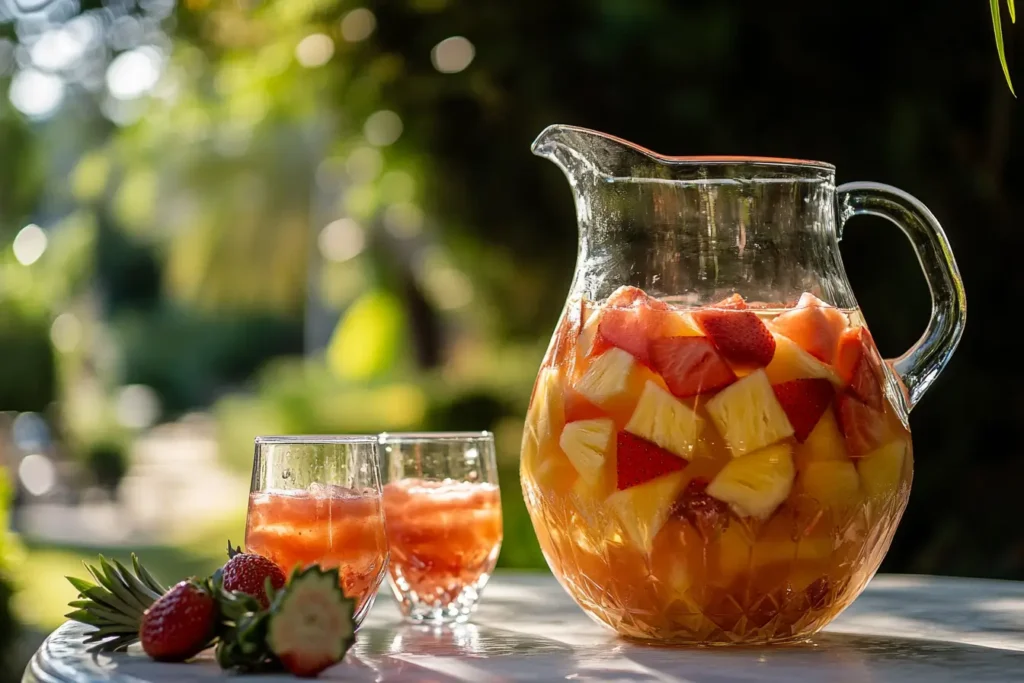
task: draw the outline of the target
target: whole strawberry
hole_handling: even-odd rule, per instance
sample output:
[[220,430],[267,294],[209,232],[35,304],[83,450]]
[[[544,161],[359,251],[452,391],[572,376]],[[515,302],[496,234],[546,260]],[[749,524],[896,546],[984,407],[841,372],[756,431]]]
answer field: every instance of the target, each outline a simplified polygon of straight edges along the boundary
[[269,606],[269,600],[265,588],[265,584],[268,577],[274,590],[282,588],[286,582],[286,578],[283,572],[274,562],[267,558],[256,554],[243,553],[240,548],[232,548],[229,541],[228,546],[229,560],[222,569],[223,588],[227,591],[239,591],[255,597],[265,609]]
[[152,658],[159,661],[177,662],[186,660],[197,654],[210,644],[217,620],[217,609],[213,597],[205,587],[193,579],[178,583],[152,604],[143,615],[139,635],[144,651]]

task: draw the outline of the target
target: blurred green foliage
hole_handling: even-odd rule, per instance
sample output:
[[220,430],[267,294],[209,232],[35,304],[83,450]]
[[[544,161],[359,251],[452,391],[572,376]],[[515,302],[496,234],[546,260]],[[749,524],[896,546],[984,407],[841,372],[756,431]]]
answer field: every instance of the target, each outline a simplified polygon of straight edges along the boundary
[[[0,103],[0,160],[0,206],[0,401],[38,409],[59,396],[66,438],[103,479],[117,466],[89,445],[131,436],[115,424],[110,402],[123,384],[148,384],[160,395],[165,419],[196,408],[213,410],[225,463],[247,473],[255,434],[492,428],[497,434],[506,533],[503,566],[544,566],[521,500],[517,469],[519,435],[529,390],[572,274],[577,242],[571,194],[557,170],[527,154],[532,137],[553,121],[592,126],[670,153],[780,155],[833,161],[842,180],[866,178],[898,183],[924,200],[945,223],[972,296],[972,322],[954,362],[912,418],[918,456],[914,495],[884,569],[1013,577],[1024,577],[1024,535],[997,520],[1015,519],[1024,458],[1020,457],[1017,346],[1006,312],[1022,293],[1018,277],[1021,145],[1011,126],[1021,119],[991,58],[991,17],[954,3],[921,8],[869,1],[853,13],[805,0],[781,12],[776,5],[644,0],[478,3],[461,0],[276,1],[186,0],[169,23],[172,46],[156,97],[131,103],[136,114],[115,127],[87,93],[50,122],[30,124]],[[864,220],[843,235],[845,265],[883,352],[896,356],[912,343],[927,322],[927,291],[902,235]],[[31,267],[13,263],[8,243],[42,203],[69,208],[64,221],[46,226],[51,248]],[[440,74],[430,56],[441,39],[466,35],[477,48],[469,69]],[[70,351],[49,349],[50,324],[66,312],[81,320],[82,344]],[[359,240],[324,250],[322,228],[343,215]],[[402,121],[399,135],[382,138],[372,124],[390,111]],[[344,27],[357,8],[375,17],[357,40]],[[330,332],[303,355],[309,319],[322,321]],[[299,46],[311,36],[332,49],[302,63]]]

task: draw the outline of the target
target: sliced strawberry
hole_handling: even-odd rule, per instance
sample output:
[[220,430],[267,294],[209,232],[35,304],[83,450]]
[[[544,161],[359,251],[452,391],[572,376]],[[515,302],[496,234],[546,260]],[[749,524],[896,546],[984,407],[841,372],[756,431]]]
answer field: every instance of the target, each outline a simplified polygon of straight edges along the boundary
[[827,379],[811,378],[791,380],[773,386],[773,390],[780,404],[783,408],[794,430],[794,435],[798,442],[803,443],[817,424],[820,418],[829,407],[833,399],[835,391],[831,382]]
[[743,310],[725,310],[705,309],[696,312],[692,315],[718,349],[728,360],[745,365],[765,366],[771,361],[774,354],[776,342],[770,331],[754,312]]
[[679,397],[683,398],[717,390],[732,383],[737,378],[733,371],[706,337],[669,337],[652,340],[649,348],[652,366],[664,379],[670,392]]
[[879,379],[882,373],[881,362],[870,333],[863,327],[849,328],[840,335],[836,356],[835,366],[840,378],[847,384],[850,391],[861,400],[873,408],[881,410],[883,406],[883,394]]
[[617,437],[617,454],[616,458],[617,488],[622,490],[645,483],[658,477],[683,469],[688,462],[653,443],[625,431],[619,431]]
[[648,342],[651,337],[661,325],[663,313],[668,310],[667,304],[651,297],[637,288],[625,287],[619,289],[609,299],[598,323],[598,332],[592,355],[598,355],[609,347],[617,347],[631,354],[641,363],[649,364]]
[[610,308],[626,308],[641,305],[646,305],[651,308],[658,309],[664,309],[668,306],[657,299],[650,296],[641,289],[631,286],[621,286],[606,299],[605,305]]
[[734,293],[730,297],[709,306],[709,308],[718,309],[741,310],[747,309],[748,307],[744,299],[738,293]]
[[873,451],[884,444],[889,436],[884,413],[871,407],[849,393],[842,393],[837,398],[837,411],[840,427],[846,442],[850,455],[856,457],[862,456]]
[[647,321],[641,316],[641,308],[632,309],[608,309],[604,311],[598,325],[598,333],[593,352],[594,355],[598,355],[609,347],[617,347],[631,354],[640,362],[645,364],[649,363]]
[[847,322],[843,313],[810,294],[805,293],[800,299],[795,308],[776,317],[770,324],[773,329],[787,337],[813,356],[826,363],[833,363],[839,338],[846,326]]

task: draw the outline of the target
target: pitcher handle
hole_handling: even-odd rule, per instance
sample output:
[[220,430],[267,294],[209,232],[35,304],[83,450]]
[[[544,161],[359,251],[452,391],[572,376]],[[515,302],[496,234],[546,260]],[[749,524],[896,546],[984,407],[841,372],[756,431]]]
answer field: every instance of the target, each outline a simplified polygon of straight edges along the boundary
[[961,338],[966,320],[966,303],[964,286],[956,263],[941,225],[927,207],[908,193],[888,185],[870,182],[846,183],[836,189],[840,210],[840,240],[847,220],[856,215],[871,215],[884,218],[899,226],[911,242],[923,271],[930,291],[932,303],[931,319],[921,338],[906,352],[890,363],[904,384],[909,409],[913,408],[947,364]]

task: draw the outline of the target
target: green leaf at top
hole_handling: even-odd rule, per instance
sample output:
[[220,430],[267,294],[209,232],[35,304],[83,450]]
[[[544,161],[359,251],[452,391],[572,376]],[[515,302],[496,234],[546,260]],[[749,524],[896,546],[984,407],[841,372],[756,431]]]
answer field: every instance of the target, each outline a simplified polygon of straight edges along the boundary
[[1015,15],[1015,7],[1014,0],[1007,0],[1007,4],[1009,11],[1010,15],[1011,23],[1015,23],[1016,18]]
[[[1016,96],[1014,90],[1010,74],[1005,55],[1005,49],[1001,25],[1001,21],[999,0],[990,0],[990,6],[993,22],[993,26],[997,50],[1001,66],[1008,86],[1012,94]],[[1015,20],[1015,10],[1013,6],[1013,0],[1008,0],[1008,4],[1010,8],[1011,20]]]

